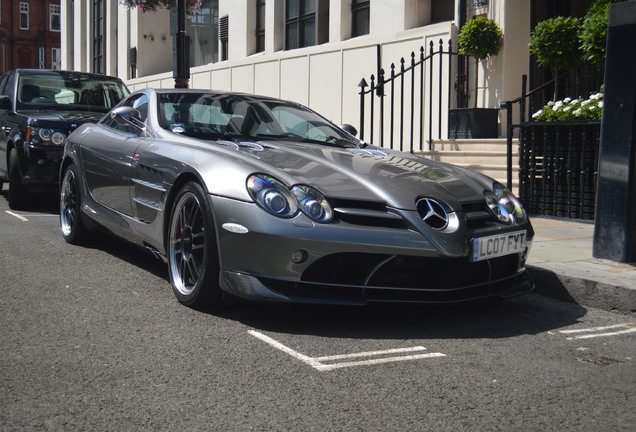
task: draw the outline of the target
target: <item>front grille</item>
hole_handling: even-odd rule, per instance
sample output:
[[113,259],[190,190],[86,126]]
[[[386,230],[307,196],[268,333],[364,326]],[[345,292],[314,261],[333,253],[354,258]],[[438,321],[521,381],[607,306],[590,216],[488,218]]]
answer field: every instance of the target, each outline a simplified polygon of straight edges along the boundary
[[518,255],[510,255],[477,262],[469,262],[467,258],[438,258],[358,253],[339,253],[329,255],[318,260],[306,269],[301,279],[307,282],[327,284],[350,285],[369,287],[387,287],[404,289],[441,290],[450,290],[489,282],[513,276],[517,273],[521,263]]
[[406,228],[404,221],[400,215],[390,210],[384,202],[343,199],[331,199],[330,201],[335,213],[334,220],[357,225],[402,229]]

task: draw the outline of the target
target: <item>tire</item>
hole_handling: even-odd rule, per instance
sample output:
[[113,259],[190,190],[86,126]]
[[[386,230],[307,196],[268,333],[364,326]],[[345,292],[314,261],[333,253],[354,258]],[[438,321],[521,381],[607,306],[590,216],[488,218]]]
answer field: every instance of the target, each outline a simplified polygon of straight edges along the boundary
[[185,185],[177,194],[171,214],[167,242],[167,246],[170,280],[175,294],[179,302],[187,306],[199,308],[209,306],[219,301],[221,297],[221,291],[219,287],[219,263],[217,243],[211,209],[203,189],[199,184],[192,182]]
[[14,148],[10,150],[9,159],[9,191],[8,195],[9,207],[14,210],[23,210],[27,208],[31,200],[31,194],[23,183],[21,177],[18,161],[18,150]]
[[60,188],[60,225],[63,237],[67,243],[78,245],[86,243],[89,239],[90,231],[82,219],[81,210],[81,198],[79,180],[77,170],[73,164],[65,168],[62,182]]

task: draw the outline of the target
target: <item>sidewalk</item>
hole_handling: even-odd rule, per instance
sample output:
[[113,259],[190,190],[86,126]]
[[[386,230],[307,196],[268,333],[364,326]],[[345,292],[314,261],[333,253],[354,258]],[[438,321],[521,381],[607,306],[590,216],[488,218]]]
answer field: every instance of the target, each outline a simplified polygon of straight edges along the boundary
[[592,221],[588,223],[538,217],[531,217],[535,235],[527,265],[536,282],[535,292],[564,300],[573,301],[583,306],[599,308],[628,314],[636,312],[636,263],[628,264],[594,258],[592,254],[594,227]]

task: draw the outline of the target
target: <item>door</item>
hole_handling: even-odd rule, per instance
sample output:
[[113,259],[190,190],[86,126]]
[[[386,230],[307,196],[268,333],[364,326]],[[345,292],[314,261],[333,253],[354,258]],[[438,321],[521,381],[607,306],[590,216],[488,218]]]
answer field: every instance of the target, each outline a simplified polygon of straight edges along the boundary
[[[146,138],[144,132],[132,126],[119,124],[111,118],[100,123],[92,134],[82,142],[80,154],[88,187],[93,198],[104,206],[129,216],[133,215],[131,199],[132,174],[136,150]],[[128,100],[125,105],[138,109],[142,115],[142,122],[146,120],[147,110],[142,108],[147,108],[148,99],[146,95],[142,94]]]

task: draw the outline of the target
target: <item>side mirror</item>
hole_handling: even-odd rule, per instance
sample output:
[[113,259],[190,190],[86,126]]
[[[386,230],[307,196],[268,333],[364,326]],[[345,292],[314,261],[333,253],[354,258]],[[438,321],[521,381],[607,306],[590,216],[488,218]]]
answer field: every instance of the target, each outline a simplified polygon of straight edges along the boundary
[[0,95],[0,109],[3,110],[10,110],[11,108],[11,102],[10,98],[6,95]]
[[356,135],[357,137],[357,129],[353,126],[349,124],[343,124],[341,127],[341,129],[355,137]]
[[138,110],[134,108],[127,106],[119,106],[121,107],[114,108],[109,114],[111,118],[115,120],[119,124],[132,126],[138,129],[143,130],[145,127],[145,125]]

